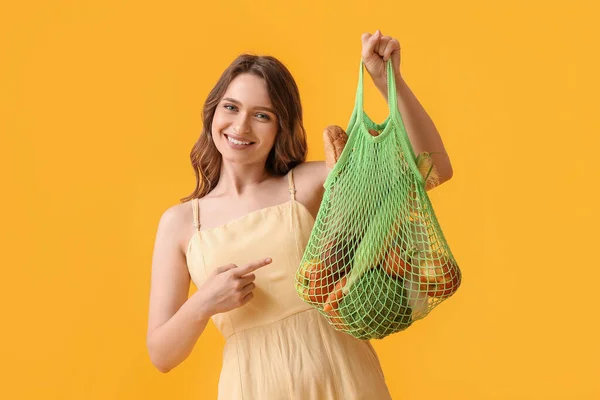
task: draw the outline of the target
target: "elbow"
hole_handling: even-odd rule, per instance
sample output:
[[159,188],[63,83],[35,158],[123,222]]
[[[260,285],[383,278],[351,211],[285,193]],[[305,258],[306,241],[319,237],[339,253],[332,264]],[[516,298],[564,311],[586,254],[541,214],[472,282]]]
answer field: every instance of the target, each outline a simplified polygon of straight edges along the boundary
[[427,191],[431,190],[439,186],[448,181],[452,178],[453,174],[453,170],[451,165],[452,164],[448,163],[439,168],[436,164],[435,168],[437,172],[434,179],[429,180],[429,178],[425,184],[425,187]]
[[160,372],[164,374],[165,374],[171,371],[171,368],[163,367],[160,366],[155,364],[156,369]]
[[172,370],[172,366],[168,365],[168,364],[161,360],[154,354],[153,355],[150,351],[150,359],[154,367],[160,372],[164,374],[168,373]]
[[160,372],[165,374],[169,372],[173,369],[173,366],[168,363],[160,353],[156,347],[152,342],[153,341],[148,340],[147,344],[147,348],[150,360],[153,366]]
[[433,162],[434,171],[431,175],[431,182],[427,182],[426,186],[428,190],[438,186],[450,180],[453,176],[453,168],[447,153],[445,151],[441,152],[437,152],[427,153],[431,155],[430,162],[423,162],[422,164],[426,171]]
[[150,360],[154,367],[160,372],[164,374],[168,373],[172,370],[172,366],[169,365],[163,360],[154,352],[150,350],[149,352]]
[[439,184],[441,184],[450,180],[453,176],[453,168],[451,163],[447,155],[443,161],[439,163],[440,165],[438,168],[439,180]]
[[443,176],[441,181],[444,182],[446,182],[450,180],[453,176],[453,169],[451,165],[452,164],[448,164],[447,168]]
[[151,357],[151,359],[152,363],[157,370],[162,373],[165,374],[171,371],[172,369],[171,367],[167,365],[152,359]]

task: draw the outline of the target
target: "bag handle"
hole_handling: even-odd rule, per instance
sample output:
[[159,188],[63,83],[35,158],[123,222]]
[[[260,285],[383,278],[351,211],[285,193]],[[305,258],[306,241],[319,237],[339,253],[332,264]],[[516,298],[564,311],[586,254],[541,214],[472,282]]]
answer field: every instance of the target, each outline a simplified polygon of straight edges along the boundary
[[[357,129],[365,135],[357,135],[369,138],[372,142],[377,143],[385,140],[389,133],[393,131],[395,135],[401,143],[401,150],[404,154],[411,169],[422,184],[425,182],[420,172],[416,163],[416,156],[408,135],[402,116],[398,108],[398,101],[395,77],[393,70],[392,58],[390,58],[386,63],[389,114],[387,119],[381,124],[375,124],[364,111],[363,107],[364,69],[364,63],[361,58],[358,84],[354,109],[347,130],[349,138],[345,148],[350,147],[351,142],[358,139],[354,133]],[[370,121],[373,125],[383,126],[383,132],[378,136],[371,136],[365,124],[365,120]],[[334,167],[334,171],[347,157],[347,152],[344,151]],[[358,124],[360,127],[356,129]]]
[[[397,102],[397,94],[395,78],[393,71],[392,59],[391,58],[386,62],[387,78],[388,102],[389,116],[399,114]],[[358,86],[357,88],[355,104],[355,109],[357,112],[357,117],[362,120],[364,113],[363,105],[364,97],[364,70],[365,66],[363,60],[361,59],[360,65]]]

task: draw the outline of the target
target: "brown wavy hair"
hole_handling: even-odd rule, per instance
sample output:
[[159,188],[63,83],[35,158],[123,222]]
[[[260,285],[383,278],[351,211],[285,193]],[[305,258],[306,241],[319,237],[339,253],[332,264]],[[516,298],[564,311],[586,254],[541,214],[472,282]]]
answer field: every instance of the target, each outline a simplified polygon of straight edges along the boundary
[[275,175],[284,175],[297,165],[305,161],[307,152],[307,142],[306,133],[303,123],[302,109],[298,87],[293,77],[285,65],[274,57],[243,54],[236,58],[223,73],[218,81],[207,97],[202,113],[203,129],[190,154],[191,163],[196,177],[196,187],[190,195],[180,200],[182,202],[206,196],[217,184],[220,177],[222,158],[211,137],[212,123],[216,108],[222,99],[230,83],[240,74],[249,73],[261,78],[266,82],[267,90],[278,120],[279,128],[273,147],[268,155],[265,167],[268,173]]

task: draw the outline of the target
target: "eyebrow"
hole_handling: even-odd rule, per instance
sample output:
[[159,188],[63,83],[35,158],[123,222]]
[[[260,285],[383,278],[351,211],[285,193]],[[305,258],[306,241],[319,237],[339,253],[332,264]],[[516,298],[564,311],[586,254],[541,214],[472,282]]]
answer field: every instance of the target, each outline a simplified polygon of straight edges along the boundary
[[[276,115],[276,111],[271,108],[263,106],[256,106],[258,107],[253,107],[257,110],[262,110],[267,111],[275,115]],[[224,101],[228,101],[234,103],[238,105],[242,105],[243,104],[239,101],[232,98],[223,98]]]

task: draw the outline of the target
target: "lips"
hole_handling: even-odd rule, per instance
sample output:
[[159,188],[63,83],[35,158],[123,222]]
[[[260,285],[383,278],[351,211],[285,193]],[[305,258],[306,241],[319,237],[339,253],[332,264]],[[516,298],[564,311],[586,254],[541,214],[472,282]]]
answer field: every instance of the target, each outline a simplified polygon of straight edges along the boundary
[[[224,134],[224,135],[229,142],[235,143],[234,141],[239,142],[236,144],[240,144],[249,145],[256,143],[247,139],[232,135]],[[232,140],[230,139],[233,139],[233,141]]]

